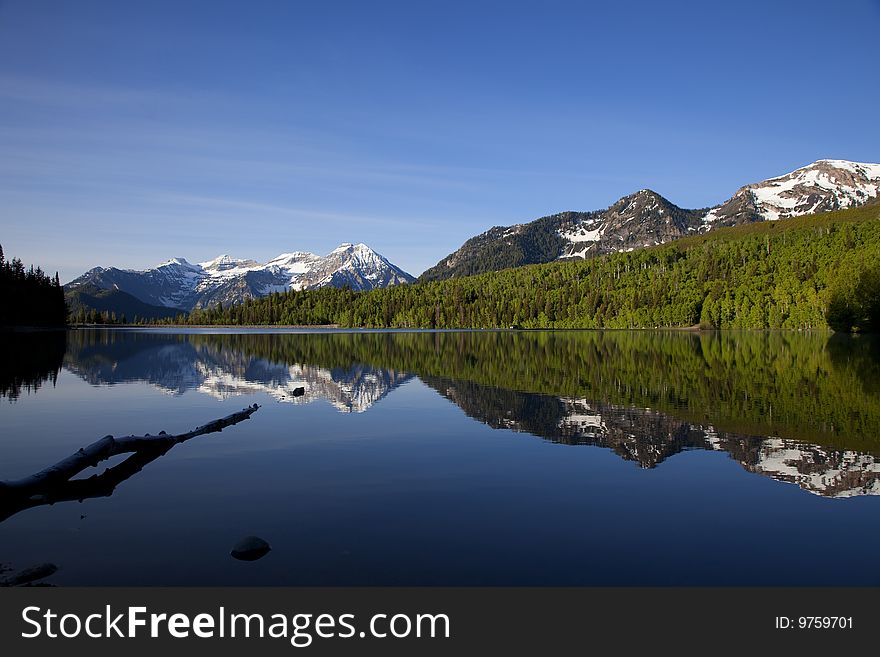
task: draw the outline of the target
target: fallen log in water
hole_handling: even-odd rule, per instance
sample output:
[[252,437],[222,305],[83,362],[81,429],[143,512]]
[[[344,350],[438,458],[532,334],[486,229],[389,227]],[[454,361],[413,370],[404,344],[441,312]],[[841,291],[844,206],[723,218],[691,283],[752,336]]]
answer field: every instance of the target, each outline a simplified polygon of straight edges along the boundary
[[[114,437],[109,435],[79,450],[70,456],[39,472],[20,480],[0,482],[0,522],[23,509],[68,500],[78,500],[111,495],[118,484],[140,471],[144,466],[168,452],[174,446],[197,436],[217,432],[249,418],[260,407],[255,404],[238,412],[203,425],[183,434],[171,435],[161,432],[157,435]],[[130,457],[101,473],[85,479],[71,479],[88,467],[96,467],[99,463],[112,457],[123,453],[133,453]]]
[[28,585],[50,576],[56,572],[58,568],[55,564],[49,563],[44,563],[26,568],[10,576],[0,579],[0,587],[10,587]]

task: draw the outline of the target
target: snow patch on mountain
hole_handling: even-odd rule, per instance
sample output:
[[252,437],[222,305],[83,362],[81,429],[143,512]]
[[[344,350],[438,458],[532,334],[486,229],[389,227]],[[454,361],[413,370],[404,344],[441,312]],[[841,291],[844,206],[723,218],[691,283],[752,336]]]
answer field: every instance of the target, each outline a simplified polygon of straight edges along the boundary
[[600,240],[603,232],[601,227],[594,230],[585,230],[582,226],[578,230],[562,231],[559,233],[562,238],[572,243],[585,242],[595,242]]

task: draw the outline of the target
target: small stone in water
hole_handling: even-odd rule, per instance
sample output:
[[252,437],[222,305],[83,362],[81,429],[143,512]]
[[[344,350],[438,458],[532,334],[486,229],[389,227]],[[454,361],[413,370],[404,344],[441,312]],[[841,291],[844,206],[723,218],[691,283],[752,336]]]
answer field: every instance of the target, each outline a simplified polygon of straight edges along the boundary
[[231,552],[231,556],[239,560],[250,561],[254,561],[263,557],[271,550],[271,546],[264,540],[255,536],[247,536],[236,543]]

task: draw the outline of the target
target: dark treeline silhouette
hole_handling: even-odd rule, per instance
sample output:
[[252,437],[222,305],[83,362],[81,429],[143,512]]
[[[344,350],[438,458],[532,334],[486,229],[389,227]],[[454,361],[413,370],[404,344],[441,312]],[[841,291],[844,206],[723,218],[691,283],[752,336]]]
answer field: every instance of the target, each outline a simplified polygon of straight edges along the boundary
[[66,334],[62,331],[40,331],[38,332],[7,332],[0,340],[0,398],[7,398],[11,401],[16,400],[23,392],[37,391],[47,380],[54,385],[62,365],[66,349]]
[[26,267],[18,257],[7,261],[0,245],[0,326],[65,326],[67,319],[67,308],[57,272],[54,277],[49,276],[38,267]]

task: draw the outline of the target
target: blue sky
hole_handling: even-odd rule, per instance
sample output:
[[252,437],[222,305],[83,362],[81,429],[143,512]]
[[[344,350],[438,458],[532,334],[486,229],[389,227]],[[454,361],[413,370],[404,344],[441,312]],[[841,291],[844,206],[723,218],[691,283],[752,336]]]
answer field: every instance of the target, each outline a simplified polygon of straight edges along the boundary
[[725,200],[742,184],[778,175],[823,157],[880,162],[879,0],[840,2],[364,2],[61,2],[0,0],[0,240],[6,252],[72,279],[94,265],[146,268],[176,255],[199,262],[223,253],[264,261],[286,250],[328,252],[341,242],[365,242],[416,275],[481,231],[565,210],[604,208],[621,196],[648,186],[683,207],[705,207]]

